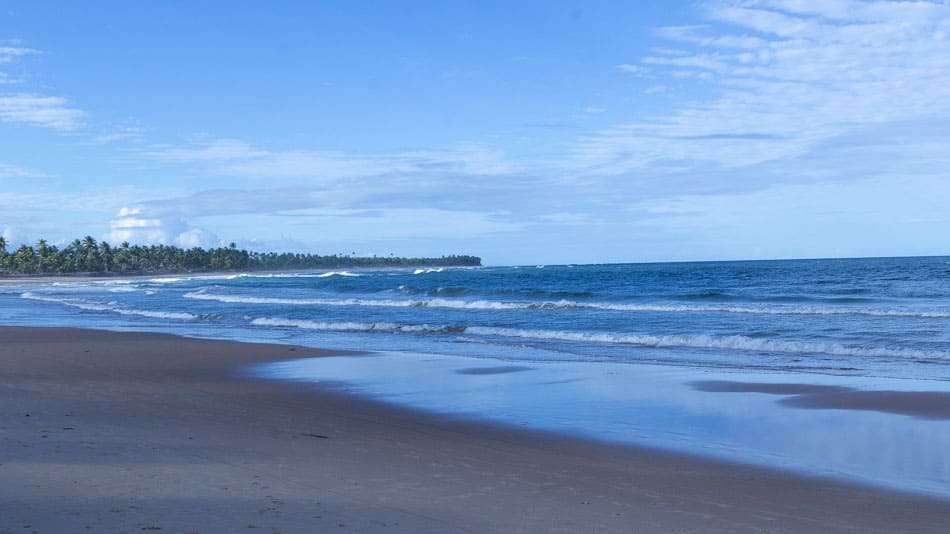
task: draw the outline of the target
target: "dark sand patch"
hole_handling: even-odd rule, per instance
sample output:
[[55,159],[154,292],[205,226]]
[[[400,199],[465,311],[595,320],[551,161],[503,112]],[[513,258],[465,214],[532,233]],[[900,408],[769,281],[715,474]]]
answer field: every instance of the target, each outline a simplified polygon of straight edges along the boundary
[[789,383],[764,383],[721,381],[695,381],[688,384],[696,390],[709,392],[750,393],[760,393],[782,395],[795,395],[851,391],[851,387],[835,386]]
[[821,409],[861,410],[904,415],[923,419],[942,420],[950,419],[950,392],[873,391],[852,390],[850,391],[823,393],[796,396],[780,400],[781,404],[798,408]]
[[455,371],[456,373],[466,375],[491,375],[511,373],[521,372],[530,370],[533,368],[522,366],[497,366],[493,367],[481,367],[460,369]]
[[781,405],[798,408],[821,409],[859,410],[911,416],[917,418],[935,420],[950,419],[950,392],[912,391],[859,390],[841,386],[787,383],[764,383],[721,381],[695,381],[688,384],[698,391],[733,393],[762,393],[788,396],[778,401]]

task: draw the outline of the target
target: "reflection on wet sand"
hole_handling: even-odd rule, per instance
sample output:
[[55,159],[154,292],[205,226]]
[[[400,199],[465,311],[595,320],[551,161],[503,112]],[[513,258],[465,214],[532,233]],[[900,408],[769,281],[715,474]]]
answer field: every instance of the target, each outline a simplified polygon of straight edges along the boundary
[[716,381],[694,381],[689,384],[696,390],[708,392],[743,393],[761,393],[789,396],[778,401],[783,405],[798,408],[821,409],[861,410],[909,416],[924,419],[950,419],[950,392],[930,391],[909,391],[863,390],[841,386],[788,383],[771,383]]

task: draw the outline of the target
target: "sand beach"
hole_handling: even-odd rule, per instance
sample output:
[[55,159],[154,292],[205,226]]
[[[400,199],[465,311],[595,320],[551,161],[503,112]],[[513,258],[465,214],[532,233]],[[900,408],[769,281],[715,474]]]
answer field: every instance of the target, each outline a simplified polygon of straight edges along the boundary
[[0,532],[348,532],[943,532],[950,521],[949,501],[646,449],[601,444],[547,433],[523,431],[405,410],[357,396],[342,387],[253,379],[243,371],[250,364],[333,353],[300,347],[199,340],[166,335],[59,328],[0,327]]

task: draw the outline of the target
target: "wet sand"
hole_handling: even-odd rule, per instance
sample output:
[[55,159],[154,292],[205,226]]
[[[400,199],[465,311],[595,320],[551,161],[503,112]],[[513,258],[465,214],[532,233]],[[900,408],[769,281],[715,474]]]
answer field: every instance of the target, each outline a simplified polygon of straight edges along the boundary
[[816,409],[861,410],[904,415],[924,419],[943,420],[950,419],[950,392],[938,391],[920,391],[859,390],[847,387],[788,383],[769,383],[722,381],[698,381],[691,384],[696,389],[709,392],[736,393],[756,392],[783,396],[779,403],[790,407]]
[[[597,444],[558,436],[469,423],[399,409],[354,396],[343,388],[252,379],[241,372],[246,364],[329,354],[299,347],[194,340],[159,334],[117,333],[87,330],[0,327],[0,533],[101,531],[230,532],[455,532],[944,532],[950,521],[950,502],[642,449]],[[807,395],[851,395],[850,391],[815,391]]]

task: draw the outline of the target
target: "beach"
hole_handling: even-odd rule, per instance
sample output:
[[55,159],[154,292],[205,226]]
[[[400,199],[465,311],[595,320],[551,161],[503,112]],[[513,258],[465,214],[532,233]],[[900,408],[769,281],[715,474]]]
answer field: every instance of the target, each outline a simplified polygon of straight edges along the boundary
[[280,532],[360,531],[369,532],[943,532],[950,519],[949,501],[636,447],[614,445],[407,410],[354,394],[341,384],[309,384],[253,378],[245,370],[250,365],[307,357],[334,357],[331,352],[301,347],[189,339],[164,334],[111,332],[81,329],[4,327],[0,329],[0,406],[0,532],[124,531],[211,532],[257,531]]

